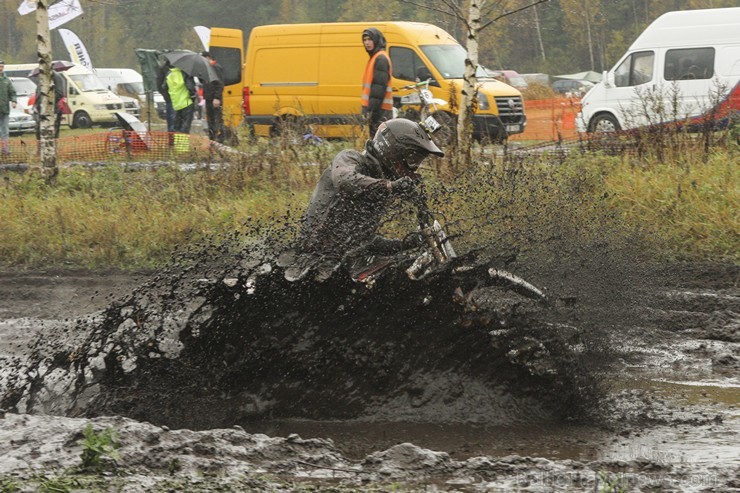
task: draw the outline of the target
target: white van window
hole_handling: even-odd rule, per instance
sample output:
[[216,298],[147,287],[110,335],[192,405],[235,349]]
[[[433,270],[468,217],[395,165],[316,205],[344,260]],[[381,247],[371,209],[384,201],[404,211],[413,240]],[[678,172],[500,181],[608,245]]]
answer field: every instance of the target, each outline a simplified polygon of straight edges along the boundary
[[22,97],[26,96],[30,96],[36,92],[36,85],[31,79],[23,77],[11,77],[10,79],[16,91],[16,95]]
[[626,87],[639,85],[649,82],[653,79],[654,55],[653,51],[647,51],[643,52],[636,52],[627,57],[615,70],[615,85],[618,87]]
[[404,80],[413,81],[422,81],[427,79],[432,76],[431,73],[422,60],[412,49],[399,47],[391,47],[390,54],[393,72],[393,77]]
[[91,74],[79,74],[75,75],[69,75],[70,79],[79,87],[81,91],[85,92],[87,91],[106,90],[106,87],[102,83],[95,75]]
[[141,94],[145,94],[145,90],[144,87],[143,82],[129,82],[125,83],[119,83],[117,86],[117,92],[122,92],[128,94],[138,95]]
[[714,75],[714,68],[715,52],[714,48],[709,47],[707,48],[673,49],[666,52],[664,76],[666,81],[682,80],[711,79]]

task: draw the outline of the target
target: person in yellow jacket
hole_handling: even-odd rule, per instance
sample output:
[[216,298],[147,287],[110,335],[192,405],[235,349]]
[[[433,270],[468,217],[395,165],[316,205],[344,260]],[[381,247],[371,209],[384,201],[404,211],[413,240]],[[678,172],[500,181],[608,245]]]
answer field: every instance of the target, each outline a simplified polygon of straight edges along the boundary
[[386,41],[382,33],[377,28],[368,28],[363,31],[362,36],[363,46],[370,57],[364,72],[362,84],[362,96],[361,100],[363,117],[367,120],[369,127],[369,138],[372,139],[375,135],[381,122],[392,119],[392,88],[390,84],[392,71],[391,61],[385,50],[386,46]]
[[195,110],[195,103],[197,96],[196,86],[193,77],[176,67],[170,67],[162,85],[161,89],[169,94],[175,114],[173,129],[174,133],[180,133],[189,134]]

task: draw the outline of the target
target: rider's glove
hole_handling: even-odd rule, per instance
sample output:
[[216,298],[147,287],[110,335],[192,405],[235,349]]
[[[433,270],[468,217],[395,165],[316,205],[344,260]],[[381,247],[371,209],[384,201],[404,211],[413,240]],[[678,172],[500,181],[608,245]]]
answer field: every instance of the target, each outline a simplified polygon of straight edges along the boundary
[[390,182],[390,190],[393,195],[405,195],[410,193],[414,189],[415,183],[413,179],[407,176],[405,176],[394,181]]
[[424,240],[421,233],[410,233],[403,239],[402,244],[402,249],[407,250],[420,247],[424,245]]

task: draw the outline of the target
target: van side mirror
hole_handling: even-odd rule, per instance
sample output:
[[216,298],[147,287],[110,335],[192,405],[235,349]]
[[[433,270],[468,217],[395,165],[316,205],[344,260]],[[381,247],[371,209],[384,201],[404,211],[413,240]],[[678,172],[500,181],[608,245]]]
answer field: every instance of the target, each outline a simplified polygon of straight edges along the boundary
[[614,74],[607,71],[602,72],[602,81],[605,87],[614,87],[615,85],[614,78]]

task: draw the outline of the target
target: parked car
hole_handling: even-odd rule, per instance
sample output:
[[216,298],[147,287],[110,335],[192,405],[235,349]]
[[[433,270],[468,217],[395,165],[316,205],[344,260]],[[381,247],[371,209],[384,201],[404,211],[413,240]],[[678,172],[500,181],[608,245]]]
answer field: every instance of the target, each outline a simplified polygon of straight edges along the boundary
[[31,96],[35,94],[37,86],[30,78],[24,77],[10,77],[10,81],[15,89],[17,98],[17,108],[22,112],[30,114],[31,112],[28,101]]
[[36,123],[34,118],[32,115],[28,114],[16,107],[11,109],[9,116],[9,133],[12,135],[20,135],[26,132],[35,132]]
[[559,80],[555,80],[552,84],[552,89],[556,92],[569,95],[578,96],[582,96],[596,84],[586,80],[561,79]]

